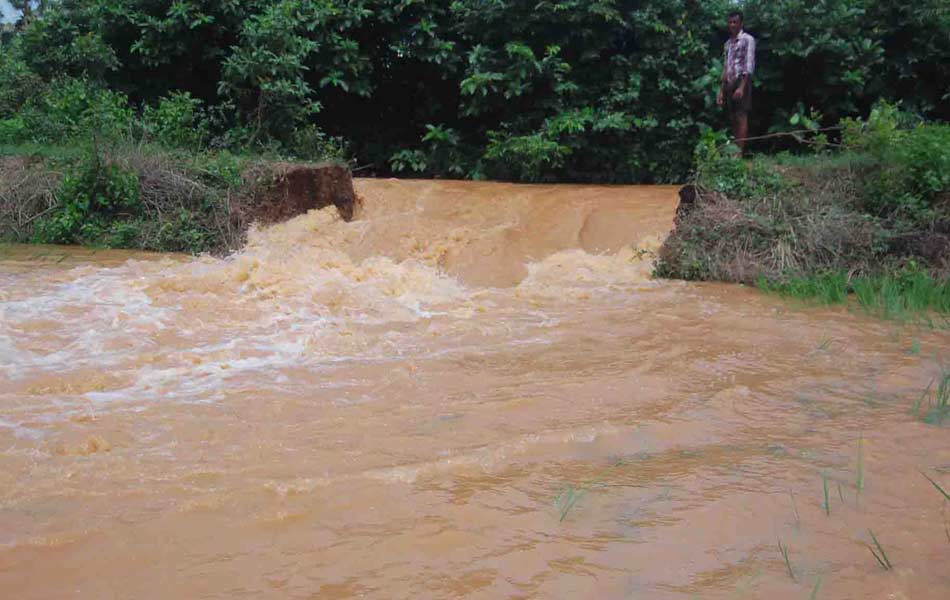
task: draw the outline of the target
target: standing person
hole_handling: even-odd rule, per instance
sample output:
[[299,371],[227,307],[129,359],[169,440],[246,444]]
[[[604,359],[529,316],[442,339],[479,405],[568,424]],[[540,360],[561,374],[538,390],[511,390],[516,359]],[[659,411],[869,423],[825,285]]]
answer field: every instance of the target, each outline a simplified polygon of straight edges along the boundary
[[755,69],[755,38],[743,31],[743,14],[737,10],[728,15],[728,28],[730,37],[725,44],[725,59],[717,101],[718,106],[726,104],[734,137],[741,153],[743,152],[748,134],[748,114],[751,108],[751,100],[752,88],[751,79]]

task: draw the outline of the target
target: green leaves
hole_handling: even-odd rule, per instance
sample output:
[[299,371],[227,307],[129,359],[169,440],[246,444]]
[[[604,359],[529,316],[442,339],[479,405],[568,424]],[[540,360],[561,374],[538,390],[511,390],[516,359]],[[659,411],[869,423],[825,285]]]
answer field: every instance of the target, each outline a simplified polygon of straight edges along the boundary
[[[150,107],[177,92],[188,93],[212,114],[210,137],[229,143],[292,149],[296,132],[312,126],[332,136],[348,136],[360,161],[382,168],[401,150],[423,153],[426,174],[593,181],[683,181],[691,168],[692,149],[704,128],[726,128],[726,118],[715,102],[720,82],[724,16],[735,4],[730,0],[536,0],[454,0],[445,3],[414,0],[57,0],[0,53],[0,117],[11,117],[36,89],[64,76],[89,80]],[[877,99],[904,99],[904,107],[930,117],[950,118],[950,20],[941,0],[924,0],[914,4],[852,0],[745,0],[747,29],[759,39],[754,87],[753,134],[792,125],[826,126],[843,117],[866,113]],[[442,124],[458,133],[453,141],[426,139],[429,124]],[[937,171],[924,173],[921,186],[933,191],[945,186]],[[527,153],[540,158],[523,167],[507,163]],[[451,160],[434,157],[435,145],[452,152]],[[400,164],[422,166],[418,159]]]

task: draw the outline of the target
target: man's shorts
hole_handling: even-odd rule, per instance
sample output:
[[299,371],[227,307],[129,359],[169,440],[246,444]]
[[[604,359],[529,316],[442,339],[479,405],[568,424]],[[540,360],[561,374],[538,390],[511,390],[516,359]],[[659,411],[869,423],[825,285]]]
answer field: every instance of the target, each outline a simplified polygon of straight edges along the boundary
[[749,80],[741,100],[737,101],[733,100],[733,94],[741,82],[741,78],[731,83],[727,84],[725,97],[727,110],[730,116],[736,116],[746,114],[751,110],[752,100],[752,84],[751,79]]

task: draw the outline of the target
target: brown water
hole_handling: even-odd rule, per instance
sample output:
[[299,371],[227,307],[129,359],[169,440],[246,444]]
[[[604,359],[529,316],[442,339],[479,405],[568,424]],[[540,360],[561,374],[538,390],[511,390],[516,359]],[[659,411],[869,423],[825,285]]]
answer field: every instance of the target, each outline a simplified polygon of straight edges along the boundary
[[[539,186],[438,182],[360,181],[365,203],[360,219],[344,224],[329,208],[256,233],[245,252],[226,260],[55,248],[7,247],[0,260],[0,598],[808,598],[820,577],[817,598],[949,598],[950,547],[940,495],[919,471],[950,487],[950,430],[916,421],[907,411],[924,387],[949,364],[950,334],[901,326],[844,309],[807,309],[739,287],[650,280],[650,254],[672,225],[675,188]],[[895,568],[883,571],[866,546],[873,530]],[[863,435],[864,490],[856,490],[858,441]],[[830,516],[823,510],[822,473],[828,479]],[[778,549],[779,539],[789,550],[792,579]]]

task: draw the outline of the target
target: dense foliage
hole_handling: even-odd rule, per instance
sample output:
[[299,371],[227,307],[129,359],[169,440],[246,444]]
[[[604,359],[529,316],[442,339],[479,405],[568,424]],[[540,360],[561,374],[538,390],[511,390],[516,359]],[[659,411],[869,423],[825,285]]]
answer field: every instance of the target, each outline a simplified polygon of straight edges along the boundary
[[[693,147],[705,128],[721,129],[725,122],[715,103],[726,12],[736,4],[728,0],[232,0],[49,0],[35,7],[0,59],[0,142],[23,142],[96,127],[110,135],[137,129],[166,144],[244,149],[251,147],[304,156],[324,153],[345,138],[351,155],[377,172],[521,180],[682,181],[690,167]],[[744,0],[747,29],[759,38],[753,134],[784,127],[805,115],[826,124],[867,112],[878,98],[902,102],[905,109],[931,119],[950,119],[950,14],[944,0],[905,3],[894,0]],[[195,126],[185,139],[170,138],[168,123],[179,118]],[[142,113],[147,126],[139,127],[131,112]]]

